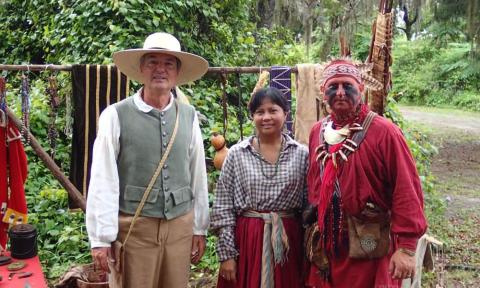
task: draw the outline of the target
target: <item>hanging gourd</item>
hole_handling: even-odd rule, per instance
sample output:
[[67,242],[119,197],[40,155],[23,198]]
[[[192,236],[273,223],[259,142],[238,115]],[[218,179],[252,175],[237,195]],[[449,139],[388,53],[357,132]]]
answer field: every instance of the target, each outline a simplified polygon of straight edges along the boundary
[[220,134],[214,131],[210,140],[212,145],[216,151],[213,161],[214,167],[219,170],[221,170],[224,161],[226,157],[228,152],[228,148],[226,146],[226,142],[224,137]]

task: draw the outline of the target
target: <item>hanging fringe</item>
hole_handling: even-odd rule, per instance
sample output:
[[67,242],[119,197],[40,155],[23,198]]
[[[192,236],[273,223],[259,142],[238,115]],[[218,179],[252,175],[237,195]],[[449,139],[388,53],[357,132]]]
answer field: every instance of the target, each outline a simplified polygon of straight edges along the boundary
[[275,264],[283,264],[286,262],[289,248],[288,238],[284,227],[283,222],[280,217],[277,213],[271,213],[272,225],[272,233],[271,237],[273,254],[274,254],[274,260]]
[[60,105],[60,100],[58,96],[57,82],[55,76],[49,76],[49,85],[46,91],[49,96],[49,103],[50,109],[49,116],[48,133],[47,137],[51,148],[50,155],[53,159],[55,157],[56,145],[56,140],[58,136],[58,132],[56,128],[56,119],[59,103]]
[[240,73],[236,73],[235,75],[236,77],[236,81],[238,97],[238,110],[237,115],[240,128],[240,139],[243,140],[243,105],[241,89]]
[[257,91],[265,86],[266,82],[269,78],[270,74],[268,71],[265,70],[260,73],[259,78],[251,94],[252,95],[254,95]]
[[227,82],[227,78],[226,74],[220,74],[221,82],[220,81],[222,92],[222,100],[223,120],[223,135],[225,139],[227,138],[226,134],[228,126],[228,118],[227,99],[227,94],[226,90]]
[[7,127],[7,123],[8,119],[7,115],[6,90],[6,81],[4,77],[0,77],[0,127]]
[[64,134],[67,135],[72,135],[73,131],[73,118],[72,99],[71,86],[68,86],[64,88],[68,90],[65,93],[65,121]]
[[30,127],[29,118],[31,102],[30,101],[30,92],[29,81],[28,77],[24,74],[22,74],[21,96],[22,118],[22,134],[27,143],[31,142],[30,141],[30,137],[29,135]]

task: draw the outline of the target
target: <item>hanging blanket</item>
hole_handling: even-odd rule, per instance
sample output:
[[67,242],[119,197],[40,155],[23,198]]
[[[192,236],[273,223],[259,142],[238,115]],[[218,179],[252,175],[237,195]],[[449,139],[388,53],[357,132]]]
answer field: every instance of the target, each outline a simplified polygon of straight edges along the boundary
[[[272,66],[270,73],[270,87],[273,87],[279,89],[288,102],[289,107],[290,111],[292,106],[291,103],[292,99],[291,92],[291,68],[286,66]],[[293,124],[292,117],[291,113],[288,113],[286,121],[286,126],[291,136],[293,132]]]
[[320,81],[323,69],[321,65],[317,64],[297,64],[298,73],[297,71],[296,87],[297,95],[296,101],[295,128],[295,140],[303,144],[308,145],[310,131],[314,123],[324,116],[322,113],[322,95],[320,95]]
[[14,123],[10,121],[6,127],[0,126],[0,203],[1,207],[0,238],[0,244],[4,249],[7,242],[7,232],[9,227],[18,224],[23,224],[27,222],[27,205],[25,197],[24,184],[27,178],[27,160],[20,134]]
[[[93,145],[98,127],[98,121],[100,113],[109,105],[120,101],[128,96],[129,92],[129,82],[127,77],[119,71],[116,67],[108,65],[74,65],[72,68],[72,77],[74,109],[73,137],[72,144],[70,179],[80,192],[86,197],[89,182]],[[70,198],[70,208],[78,208]]]

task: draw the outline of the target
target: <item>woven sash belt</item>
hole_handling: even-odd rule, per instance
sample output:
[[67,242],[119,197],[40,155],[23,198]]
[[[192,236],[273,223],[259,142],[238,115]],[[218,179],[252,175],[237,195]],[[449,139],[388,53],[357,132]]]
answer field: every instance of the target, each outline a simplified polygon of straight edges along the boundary
[[295,217],[295,213],[287,211],[281,211],[265,213],[250,210],[243,213],[242,216],[252,218],[262,218],[264,221],[264,230],[262,256],[262,265],[261,288],[274,288],[274,265],[279,264],[283,264],[287,259],[287,255],[289,248],[288,238],[282,222],[282,218],[291,218]]

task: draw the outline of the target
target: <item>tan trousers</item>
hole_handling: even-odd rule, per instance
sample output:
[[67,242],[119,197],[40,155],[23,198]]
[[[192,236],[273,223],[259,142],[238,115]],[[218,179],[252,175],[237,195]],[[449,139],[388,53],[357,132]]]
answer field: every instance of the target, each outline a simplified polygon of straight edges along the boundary
[[[147,217],[139,217],[135,223],[133,229],[125,246],[125,259],[123,267],[123,273],[118,273],[110,266],[111,273],[109,276],[110,287],[117,288],[186,288],[188,283],[190,268],[190,258],[193,230],[193,210],[182,216],[169,220]],[[128,215],[120,213],[119,218],[119,238],[123,243],[134,215]]]

